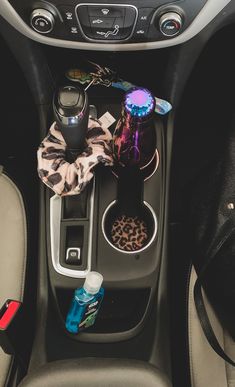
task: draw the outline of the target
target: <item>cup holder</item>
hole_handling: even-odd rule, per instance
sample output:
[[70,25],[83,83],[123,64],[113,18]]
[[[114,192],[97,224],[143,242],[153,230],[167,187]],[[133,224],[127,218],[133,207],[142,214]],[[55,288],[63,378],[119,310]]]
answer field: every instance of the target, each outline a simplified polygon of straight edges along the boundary
[[106,209],[102,218],[102,232],[107,242],[117,251],[127,254],[134,254],[142,252],[150,246],[155,239],[157,232],[157,218],[155,213],[151,206],[146,202],[141,203],[137,208],[128,213],[124,212],[115,199]]
[[[141,168],[140,169],[140,174],[142,178],[143,181],[147,181],[149,179],[154,175],[157,170],[159,166],[159,162],[160,158],[159,157],[159,153],[157,149],[156,150],[151,160],[150,160],[148,164]],[[120,167],[122,171],[123,167],[118,166],[118,164],[115,164],[112,168],[112,171],[113,175],[117,178],[119,178]]]

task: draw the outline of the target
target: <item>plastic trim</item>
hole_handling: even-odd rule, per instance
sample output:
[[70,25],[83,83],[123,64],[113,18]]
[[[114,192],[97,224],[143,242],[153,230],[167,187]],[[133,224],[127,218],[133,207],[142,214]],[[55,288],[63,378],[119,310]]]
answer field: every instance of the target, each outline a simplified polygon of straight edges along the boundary
[[56,272],[62,275],[72,278],[85,278],[88,273],[91,269],[92,251],[92,242],[93,226],[94,208],[95,186],[95,177],[93,181],[93,186],[90,199],[90,212],[89,217],[90,221],[88,242],[88,246],[87,267],[85,270],[75,270],[64,267],[60,264],[60,230],[62,202],[62,198],[58,195],[52,196],[50,200],[50,237],[51,253],[52,263],[54,268]]
[[217,16],[224,7],[232,1],[230,0],[208,0],[207,2],[190,26],[181,34],[174,38],[165,40],[165,41],[134,43],[112,43],[107,44],[103,43],[92,43],[69,41],[47,37],[39,34],[32,30],[21,18],[7,0],[0,0],[0,15],[21,33],[34,40],[40,43],[61,47],[68,48],[88,50],[113,51],[123,51],[142,50],[155,49],[172,46],[186,42],[196,35]]

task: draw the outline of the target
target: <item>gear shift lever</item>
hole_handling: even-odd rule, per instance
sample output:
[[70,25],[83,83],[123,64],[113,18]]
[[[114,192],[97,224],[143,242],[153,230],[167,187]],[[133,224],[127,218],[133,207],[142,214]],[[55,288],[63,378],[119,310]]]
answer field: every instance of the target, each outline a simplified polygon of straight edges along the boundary
[[88,98],[87,93],[81,88],[77,86],[66,85],[58,88],[54,95],[53,106],[55,118],[58,127],[62,134],[70,152],[74,156],[80,151],[82,151],[84,147],[88,124],[89,113],[89,109]]

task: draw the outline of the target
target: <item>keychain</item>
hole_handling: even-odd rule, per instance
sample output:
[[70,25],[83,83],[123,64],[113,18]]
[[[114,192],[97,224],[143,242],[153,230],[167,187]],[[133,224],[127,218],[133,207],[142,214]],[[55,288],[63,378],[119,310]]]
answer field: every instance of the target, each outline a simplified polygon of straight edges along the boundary
[[72,69],[67,71],[66,76],[66,77],[72,81],[78,82],[84,85],[88,84],[87,85],[85,89],[87,91],[89,87],[97,85],[101,85],[107,87],[108,87],[112,86],[114,82],[117,78],[117,73],[112,70],[106,67],[102,67],[99,65],[93,62],[88,62],[95,68],[94,71],[90,72],[89,73],[79,69]]
[[[85,88],[86,92],[91,86],[99,85],[107,87],[112,87],[123,90],[125,92],[126,92],[133,88],[138,86],[133,84],[118,77],[116,72],[107,67],[103,67],[96,63],[89,61],[87,62],[94,67],[94,71],[88,72],[78,69],[71,69],[66,72],[66,77],[74,82],[78,82],[86,86]],[[161,115],[165,115],[172,109],[172,105],[168,101],[155,97],[156,105],[155,112]]]

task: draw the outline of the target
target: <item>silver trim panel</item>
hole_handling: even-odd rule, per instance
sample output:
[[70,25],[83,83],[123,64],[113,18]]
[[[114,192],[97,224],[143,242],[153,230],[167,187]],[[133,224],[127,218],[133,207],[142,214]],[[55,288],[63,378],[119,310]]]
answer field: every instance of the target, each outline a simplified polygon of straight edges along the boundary
[[163,41],[143,43],[112,43],[108,44],[102,43],[92,43],[69,41],[51,38],[47,36],[41,35],[32,30],[21,18],[7,0],[0,0],[0,15],[4,18],[14,27],[20,32],[30,38],[38,42],[49,45],[68,48],[88,50],[121,51],[143,50],[160,48],[172,46],[183,43],[189,40],[199,33],[204,27],[210,23],[231,0],[208,0],[205,5],[189,27],[181,34],[174,38]]
[[87,268],[84,270],[75,270],[64,267],[60,264],[60,226],[61,220],[62,202],[62,198],[58,195],[54,195],[50,200],[50,237],[51,253],[52,263],[54,268],[56,272],[62,275],[73,278],[85,278],[91,269],[92,254],[93,222],[94,210],[95,188],[95,177],[93,180],[93,185],[90,199],[89,230],[88,245]]

